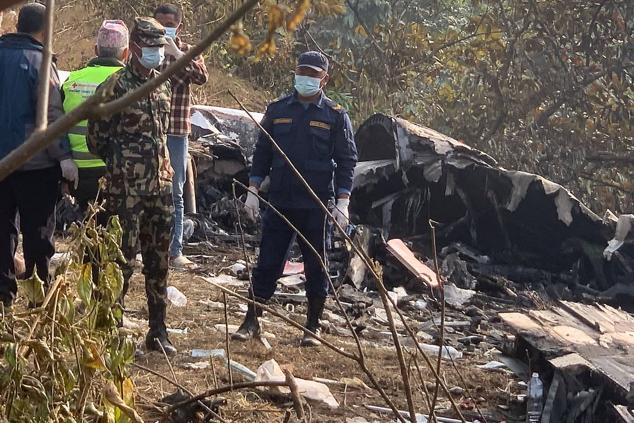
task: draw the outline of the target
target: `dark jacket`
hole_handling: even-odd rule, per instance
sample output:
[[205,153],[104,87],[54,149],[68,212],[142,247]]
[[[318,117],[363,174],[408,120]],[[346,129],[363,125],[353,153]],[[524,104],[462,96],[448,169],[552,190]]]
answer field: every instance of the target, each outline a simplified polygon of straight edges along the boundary
[[[0,36],[0,160],[23,143],[32,133],[35,125],[39,71],[43,56],[43,45],[27,34],[15,33]],[[67,138],[63,137],[53,142],[45,149],[34,155],[20,170],[34,170],[57,166],[59,161],[71,157]],[[62,115],[63,111],[59,77],[54,63],[51,70],[51,83],[48,110],[48,119],[51,123]]]
[[[316,103],[302,104],[294,93],[279,99],[269,105],[261,124],[272,136],[319,197],[325,203],[337,193],[351,193],[354,170],[357,160],[357,150],[354,142],[352,126],[346,111],[323,94]],[[269,200],[276,206],[282,208],[314,208],[318,206],[282,158],[274,149],[269,139],[262,132],[256,144],[250,178],[253,183],[260,183],[265,176],[270,176]]]

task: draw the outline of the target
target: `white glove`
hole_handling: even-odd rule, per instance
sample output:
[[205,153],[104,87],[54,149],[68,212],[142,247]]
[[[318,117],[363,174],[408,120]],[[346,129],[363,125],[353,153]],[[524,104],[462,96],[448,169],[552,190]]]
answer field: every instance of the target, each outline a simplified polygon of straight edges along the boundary
[[254,187],[249,187],[249,191],[246,199],[244,204],[245,206],[246,213],[250,220],[255,222],[259,214],[259,198],[255,195],[260,191]]
[[166,37],[167,41],[167,43],[164,47],[165,54],[173,57],[176,59],[178,59],[184,55],[184,54],[178,47],[173,39],[169,37]]
[[335,208],[332,214],[336,222],[344,229],[346,228],[349,222],[349,206],[350,200],[347,198],[339,198],[336,203]]
[[72,159],[65,159],[60,162],[61,171],[63,178],[70,182],[74,182],[74,188],[77,189],[79,180],[78,169],[76,165]]

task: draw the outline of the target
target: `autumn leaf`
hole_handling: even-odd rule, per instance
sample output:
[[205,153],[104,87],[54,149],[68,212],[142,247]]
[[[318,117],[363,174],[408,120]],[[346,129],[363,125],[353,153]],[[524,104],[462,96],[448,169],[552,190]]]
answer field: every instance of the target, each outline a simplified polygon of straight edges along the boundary
[[43,302],[45,298],[44,285],[43,281],[38,276],[37,272],[33,272],[33,274],[30,278],[23,280],[19,280],[18,283],[19,288],[23,296],[32,304],[39,304]]

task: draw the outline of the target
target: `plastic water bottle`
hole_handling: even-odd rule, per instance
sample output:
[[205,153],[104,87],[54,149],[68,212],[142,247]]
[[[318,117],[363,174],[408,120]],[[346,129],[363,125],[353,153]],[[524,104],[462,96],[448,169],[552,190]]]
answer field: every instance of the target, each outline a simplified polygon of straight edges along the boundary
[[169,300],[174,306],[179,307],[184,307],[187,303],[187,297],[180,291],[176,287],[168,286],[167,289],[167,296]]
[[538,423],[541,421],[541,417],[543,404],[543,395],[544,387],[538,373],[533,373],[528,387],[527,406],[526,423]]

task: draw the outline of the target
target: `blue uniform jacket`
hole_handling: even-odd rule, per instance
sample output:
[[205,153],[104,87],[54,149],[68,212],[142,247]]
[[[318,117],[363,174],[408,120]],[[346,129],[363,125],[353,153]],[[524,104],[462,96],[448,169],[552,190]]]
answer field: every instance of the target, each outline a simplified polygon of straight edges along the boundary
[[[350,120],[346,111],[323,94],[318,101],[307,106],[299,102],[295,92],[275,101],[269,105],[262,121],[262,125],[271,135],[324,203],[334,197],[335,189],[337,193],[350,193],[352,189],[353,175],[357,159],[357,152]],[[314,208],[318,206],[301,183],[297,179],[290,168],[276,151],[266,135],[261,133],[256,144],[250,177],[251,182],[259,184],[266,176],[270,176],[269,200],[275,206],[281,208]]]
[[[17,33],[3,35],[0,39],[0,159],[4,158],[13,150],[20,146],[32,133],[35,126],[38,83],[39,72],[42,60],[43,45],[27,34]],[[57,162],[71,157],[67,138],[63,137],[49,144],[48,148],[35,154],[20,170],[33,170],[57,166]],[[48,119],[50,123],[63,115],[63,111],[59,79],[54,63],[51,70],[51,83],[48,108]]]

